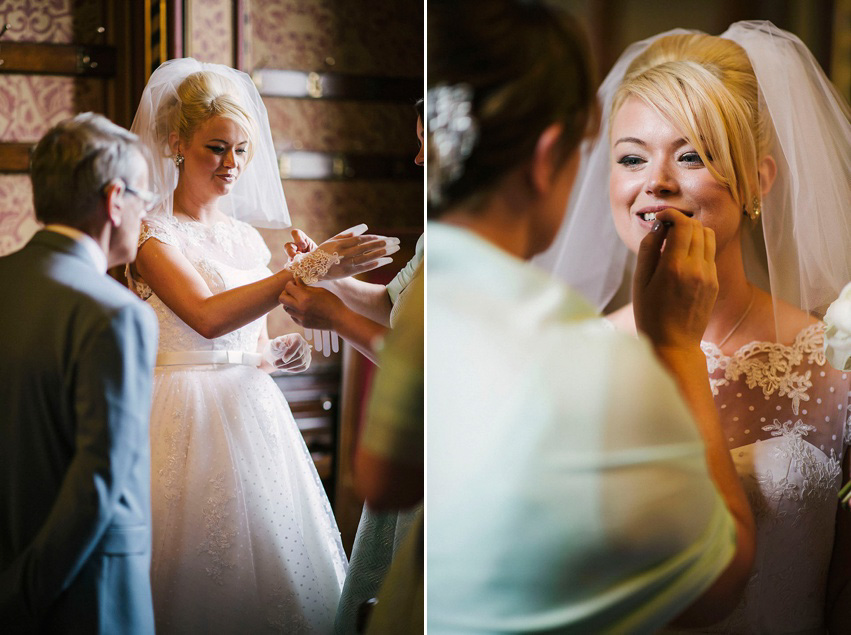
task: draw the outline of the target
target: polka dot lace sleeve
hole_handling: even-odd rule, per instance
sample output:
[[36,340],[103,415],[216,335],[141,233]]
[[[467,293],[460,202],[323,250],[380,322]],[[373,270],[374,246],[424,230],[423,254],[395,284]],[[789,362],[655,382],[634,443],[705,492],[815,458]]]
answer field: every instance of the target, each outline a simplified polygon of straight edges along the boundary
[[707,359],[711,387],[727,439],[731,449],[782,435],[793,435],[829,454],[831,449],[841,453],[849,418],[849,374],[837,371],[827,364],[823,352],[824,325],[818,322],[802,330],[790,346],[766,342],[753,342],[741,348],[729,357],[724,355],[711,343],[704,342],[702,346]]
[[702,343],[707,359],[710,382],[731,456],[756,520],[758,536],[755,565],[741,602],[727,619],[705,632],[719,633],[794,632],[825,632],[823,626],[826,582],[830,559],[842,462],[848,436],[849,375],[827,365],[823,350],[824,325],[818,322],[802,330],[791,345],[754,341],[727,357],[713,343]]

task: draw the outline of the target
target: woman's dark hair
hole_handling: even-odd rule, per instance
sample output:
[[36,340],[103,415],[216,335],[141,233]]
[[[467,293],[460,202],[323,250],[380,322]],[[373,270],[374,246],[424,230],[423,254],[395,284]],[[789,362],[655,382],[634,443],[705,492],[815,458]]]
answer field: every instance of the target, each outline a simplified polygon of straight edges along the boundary
[[[596,121],[594,89],[586,46],[576,22],[567,14],[543,2],[512,0],[428,0],[428,87],[465,84],[472,89],[472,116],[478,128],[477,139],[459,177],[448,183],[440,183],[440,204],[437,213],[463,201],[474,205],[509,172],[530,158],[541,133],[553,123],[563,123],[564,131],[561,139],[562,161],[567,159]],[[428,170],[436,169],[432,158],[437,152],[430,152]]]

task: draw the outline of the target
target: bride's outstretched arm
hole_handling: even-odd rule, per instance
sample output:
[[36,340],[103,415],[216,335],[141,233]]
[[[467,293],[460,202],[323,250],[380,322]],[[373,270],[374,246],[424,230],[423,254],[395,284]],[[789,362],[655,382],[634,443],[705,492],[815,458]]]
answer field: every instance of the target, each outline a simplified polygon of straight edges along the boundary
[[643,241],[640,248],[633,289],[636,327],[649,337],[659,358],[672,374],[693,414],[705,444],[709,472],[735,523],[737,540],[735,555],[719,578],[674,621],[678,627],[714,624],[727,615],[739,601],[753,564],[756,532],[752,514],[725,440],[710,388],[706,359],[700,347],[700,342],[717,295],[718,285],[715,263],[715,239],[712,231],[675,210],[665,210],[657,214],[658,225]]
[[179,249],[153,238],[146,241],[140,248],[137,255],[136,266],[139,275],[151,288],[154,293],[182,320],[201,335],[209,339],[216,338],[233,331],[263,316],[276,306],[278,296],[293,276],[289,271],[283,270],[259,281],[216,294],[212,292],[202,277]]
[[[278,296],[295,276],[288,270],[282,270],[264,279],[216,294],[211,291],[203,279],[179,249],[151,237],[139,249],[135,266],[140,278],[146,282],[157,296],[186,323],[204,337],[212,339],[236,330],[267,313],[276,306]],[[325,276],[332,278],[370,270],[383,264],[388,246],[384,238],[370,235],[350,236],[339,235],[320,244],[319,249],[339,257],[339,262],[326,271]]]

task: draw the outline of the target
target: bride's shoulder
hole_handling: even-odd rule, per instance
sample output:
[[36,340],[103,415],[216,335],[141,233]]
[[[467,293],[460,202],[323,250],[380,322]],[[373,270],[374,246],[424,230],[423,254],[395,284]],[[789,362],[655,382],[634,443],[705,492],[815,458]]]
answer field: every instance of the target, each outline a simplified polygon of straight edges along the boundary
[[630,334],[636,334],[636,327],[632,302],[606,315],[605,319],[618,331]]
[[764,325],[773,333],[767,333],[765,337],[755,338],[765,341],[772,341],[789,346],[793,345],[804,335],[810,333],[823,334],[823,324],[818,318],[783,300],[761,291],[762,300],[760,304],[756,322]]

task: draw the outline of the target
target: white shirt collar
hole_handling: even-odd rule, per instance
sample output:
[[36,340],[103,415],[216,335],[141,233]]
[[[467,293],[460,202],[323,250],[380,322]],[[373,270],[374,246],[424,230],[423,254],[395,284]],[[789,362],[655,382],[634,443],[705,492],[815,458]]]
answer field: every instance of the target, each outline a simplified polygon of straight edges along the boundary
[[95,240],[85,233],[75,228],[66,225],[58,224],[48,224],[44,226],[45,230],[52,231],[66,236],[81,244],[87,251],[97,269],[105,274],[107,272],[108,264],[107,258],[101,248]]

